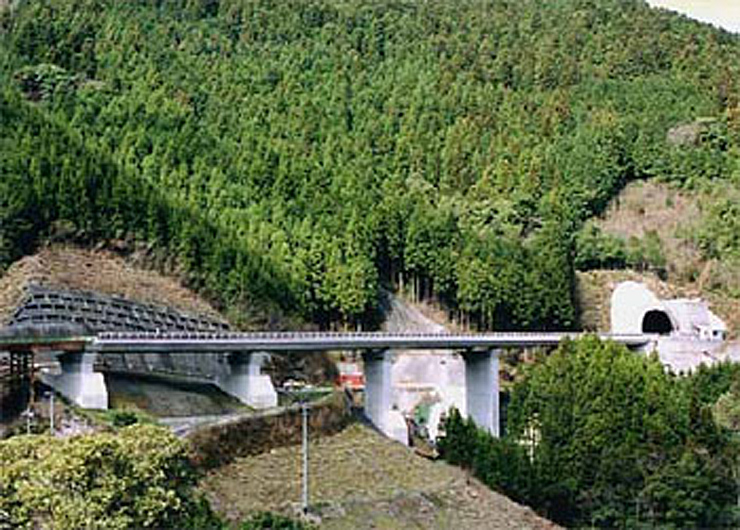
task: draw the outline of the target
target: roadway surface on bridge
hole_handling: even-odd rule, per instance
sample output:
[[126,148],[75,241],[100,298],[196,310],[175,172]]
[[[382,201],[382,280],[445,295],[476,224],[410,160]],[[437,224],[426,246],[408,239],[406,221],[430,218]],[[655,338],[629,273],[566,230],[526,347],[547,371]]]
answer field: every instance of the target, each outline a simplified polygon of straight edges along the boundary
[[[161,334],[141,333],[103,333],[94,338],[89,347],[90,351],[126,353],[147,352],[187,353],[198,352],[211,353],[241,351],[263,351],[268,352],[297,351],[365,350],[403,349],[410,350],[448,349],[453,350],[485,350],[522,347],[555,346],[565,339],[575,339],[586,335],[582,333],[486,333],[464,334],[362,333],[306,333],[279,332],[273,333],[180,334],[176,333]],[[622,335],[600,334],[601,339],[610,340],[633,347],[645,345],[652,339],[646,335]]]
[[[78,346],[88,351],[102,353],[219,353],[240,351],[299,352],[342,350],[430,350],[435,349],[464,350],[484,350],[529,347],[544,347],[555,346],[565,339],[575,339],[588,335],[584,333],[558,332],[544,332],[468,333],[464,334],[446,333],[435,333],[429,334],[369,332],[346,333],[306,332],[207,333],[176,332],[161,333],[137,332],[106,332],[82,337],[78,334],[67,336],[57,333],[50,336],[42,334],[0,334],[0,349],[18,349],[28,346],[58,347],[63,350]],[[650,335],[631,335],[597,334],[603,340],[610,340],[632,347],[644,346],[653,339]]]

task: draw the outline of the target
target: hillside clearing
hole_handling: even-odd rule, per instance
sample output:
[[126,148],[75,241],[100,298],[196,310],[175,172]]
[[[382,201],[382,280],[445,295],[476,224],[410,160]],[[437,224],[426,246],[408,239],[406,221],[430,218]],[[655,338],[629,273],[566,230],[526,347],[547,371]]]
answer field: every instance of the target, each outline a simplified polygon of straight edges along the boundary
[[707,217],[710,206],[719,197],[731,192],[718,183],[713,190],[682,190],[665,183],[653,181],[638,181],[630,184],[613,200],[604,215],[593,222],[604,232],[627,240],[642,239],[649,235],[658,238],[665,258],[665,280],[650,272],[620,271],[594,271],[578,274],[578,295],[583,328],[589,330],[609,330],[608,297],[616,282],[630,280],[645,282],[660,298],[700,297],[709,301],[714,311],[725,320],[732,336],[736,336],[740,330],[740,277],[737,263],[731,259],[710,260],[704,257],[699,247],[697,234]]
[[[311,506],[322,519],[321,528],[333,529],[348,528],[466,528],[527,528],[534,529],[557,528],[554,524],[539,517],[533,511],[491,491],[461,470],[440,462],[433,462],[417,456],[409,449],[385,438],[366,427],[355,424],[336,435],[311,441],[310,476]],[[239,521],[254,511],[269,510],[295,515],[301,494],[301,450],[299,446],[274,449],[265,454],[240,459],[211,473],[201,482],[201,486],[215,509],[231,521]]]
[[224,319],[211,305],[178,283],[175,279],[164,276],[135,264],[110,251],[85,249],[64,245],[52,245],[43,248],[33,255],[27,256],[16,262],[0,277],[0,323],[5,322],[21,300],[24,287],[30,284],[36,284],[63,289],[93,291],[107,295],[119,296],[135,301],[169,307],[190,314],[207,316],[220,320]]

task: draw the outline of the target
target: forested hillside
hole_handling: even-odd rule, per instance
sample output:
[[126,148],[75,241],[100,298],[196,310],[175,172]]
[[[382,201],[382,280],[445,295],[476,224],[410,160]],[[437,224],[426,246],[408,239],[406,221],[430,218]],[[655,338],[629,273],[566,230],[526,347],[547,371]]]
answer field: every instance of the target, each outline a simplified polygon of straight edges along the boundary
[[[175,258],[193,285],[224,306],[241,303],[299,316],[322,326],[373,324],[382,284],[403,284],[422,296],[433,296],[480,328],[548,329],[578,326],[573,291],[575,256],[584,267],[597,266],[602,258],[598,240],[589,240],[588,260],[576,246],[578,232],[630,179],[662,178],[681,186],[703,186],[719,180],[740,184],[740,39],[633,0],[362,1],[358,0],[24,0],[0,14],[0,267],[26,253],[61,223],[82,243],[132,236]],[[737,203],[717,206],[718,239],[708,238],[706,253],[739,252]],[[665,140],[668,129],[700,117],[716,118],[693,143],[670,146]]]
[[502,438],[496,438],[453,410],[445,426],[445,436],[438,441],[441,454],[448,461],[466,468],[492,488],[530,506],[544,516],[568,528],[679,529],[738,528],[740,414],[740,364],[726,363],[704,366],[687,376],[677,376],[666,371],[656,356],[638,356],[621,345],[588,337],[575,341],[564,341],[555,352],[526,367],[522,378],[513,385]]

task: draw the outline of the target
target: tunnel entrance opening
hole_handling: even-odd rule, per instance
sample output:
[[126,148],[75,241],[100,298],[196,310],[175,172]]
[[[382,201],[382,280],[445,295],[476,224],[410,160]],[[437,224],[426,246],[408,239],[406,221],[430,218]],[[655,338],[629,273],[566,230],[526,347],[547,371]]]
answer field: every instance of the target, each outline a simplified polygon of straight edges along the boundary
[[666,313],[660,310],[650,310],[643,316],[642,329],[643,333],[666,335],[670,334],[674,330],[672,322]]

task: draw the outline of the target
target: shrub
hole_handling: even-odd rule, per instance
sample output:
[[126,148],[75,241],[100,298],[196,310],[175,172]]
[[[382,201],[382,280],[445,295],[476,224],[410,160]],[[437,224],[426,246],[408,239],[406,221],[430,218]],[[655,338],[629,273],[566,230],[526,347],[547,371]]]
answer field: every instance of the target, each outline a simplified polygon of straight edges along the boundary
[[254,515],[242,523],[240,530],[311,530],[312,526],[306,524],[272,512],[263,512]]
[[188,459],[187,444],[164,429],[149,425],[135,425],[123,428],[118,434],[103,433],[60,439],[36,435],[15,437],[0,443],[0,461],[4,462],[0,470],[0,528],[25,528],[52,527],[59,530],[86,528],[124,529],[129,528],[218,528],[221,524],[204,501],[194,500],[193,488],[196,478]]
[[735,374],[727,366],[704,370],[686,381],[666,373],[657,358],[644,358],[619,345],[590,337],[565,343],[544,362],[533,366],[525,378],[515,385],[508,411],[507,436],[499,440],[481,431],[453,410],[445,427],[445,437],[438,442],[443,458],[469,469],[487,485],[529,505],[559,523],[569,526],[626,527],[715,527],[732,525],[736,490],[732,475],[737,457],[728,434],[712,420],[711,406],[719,392],[724,392]]

